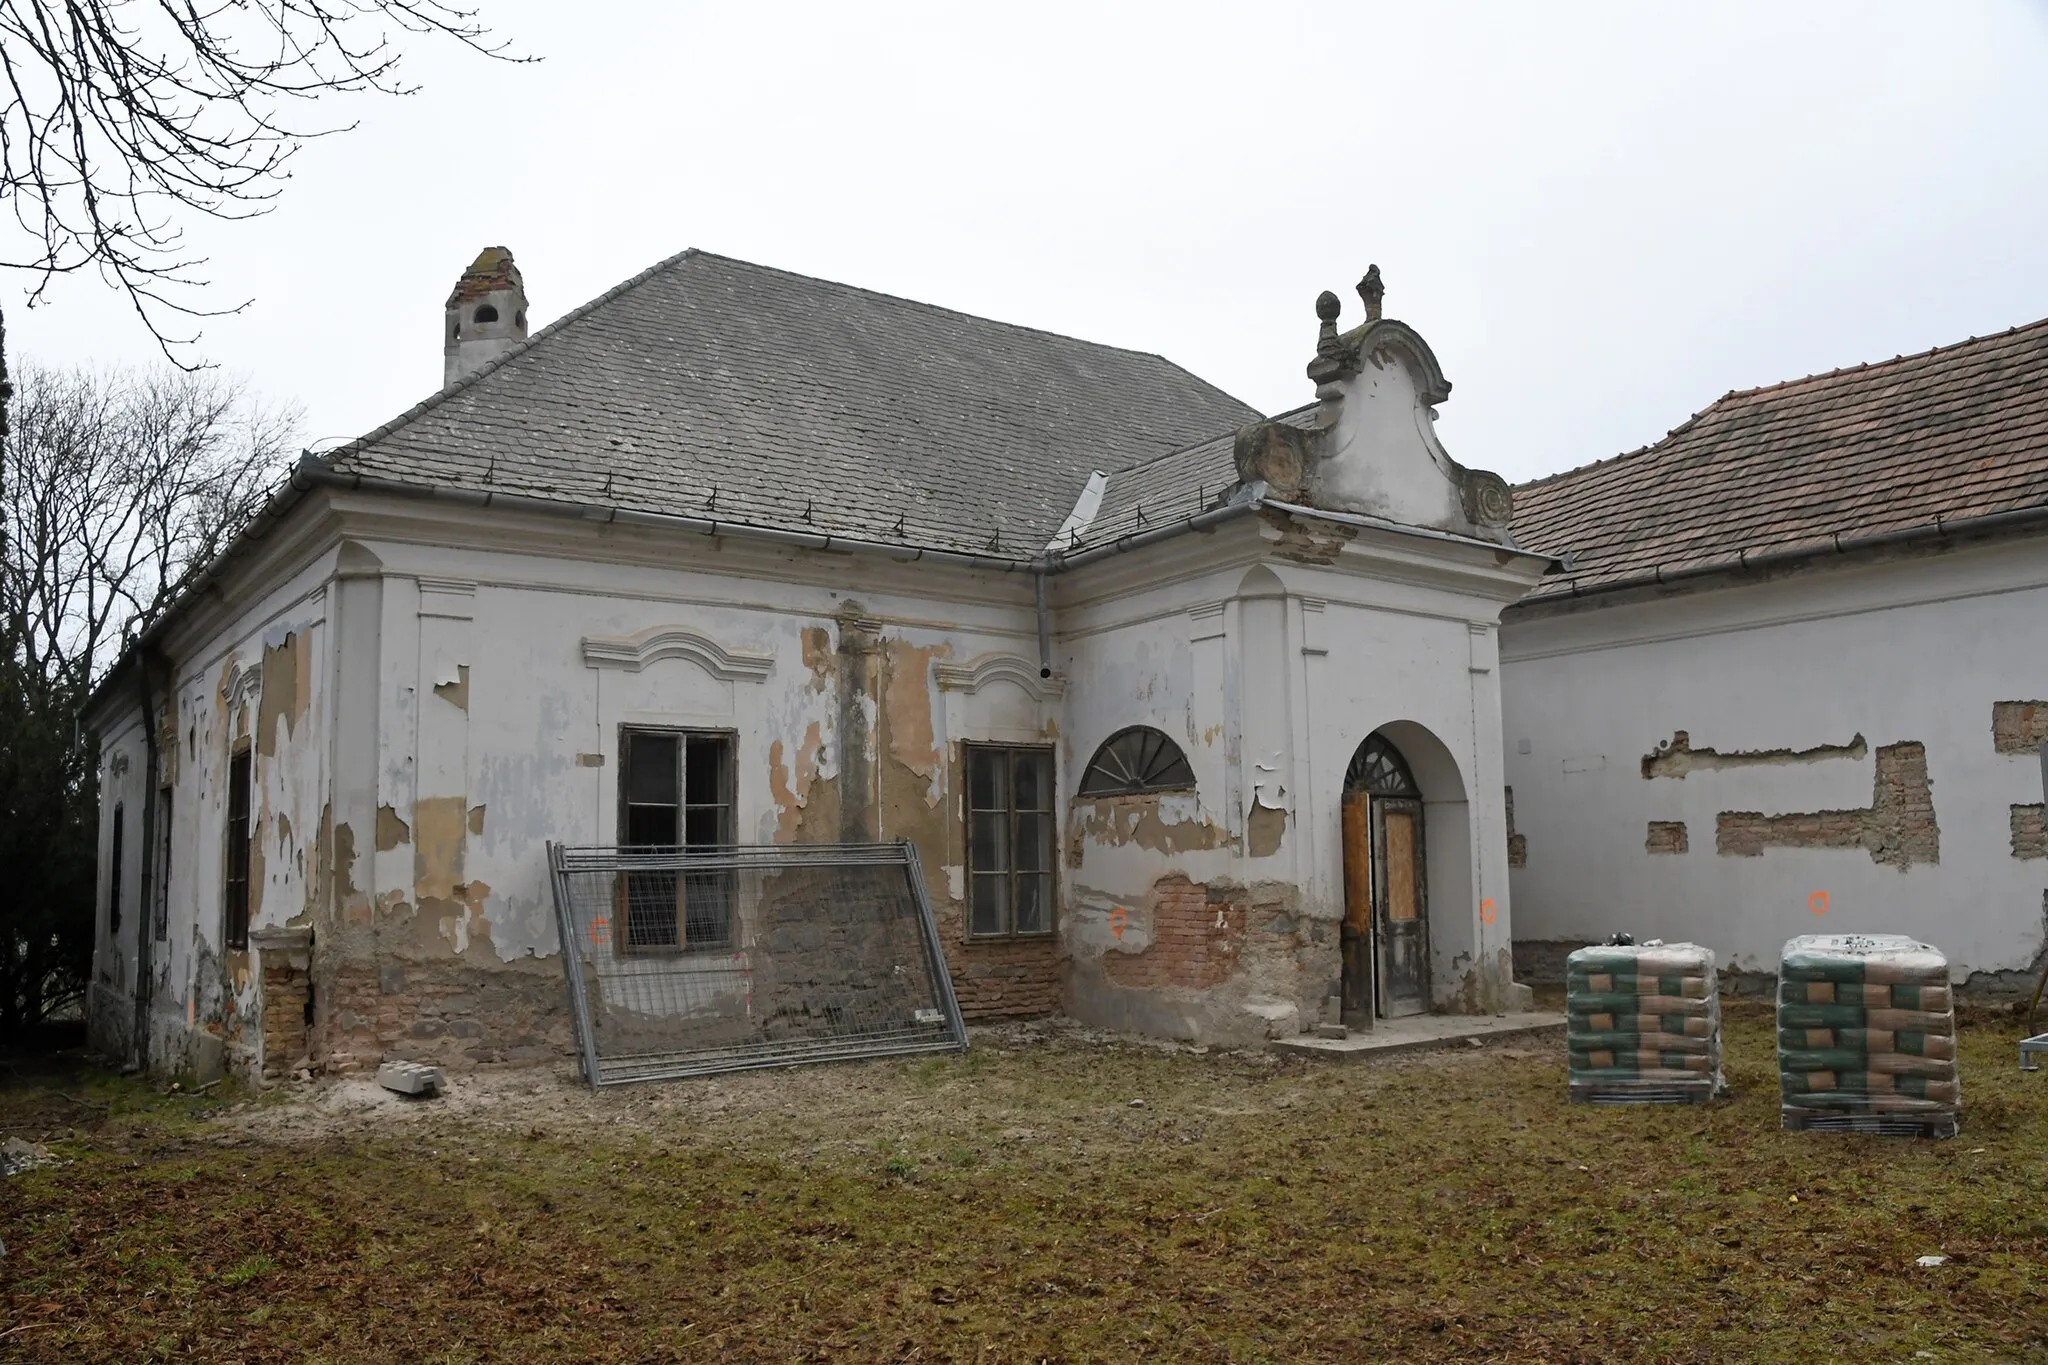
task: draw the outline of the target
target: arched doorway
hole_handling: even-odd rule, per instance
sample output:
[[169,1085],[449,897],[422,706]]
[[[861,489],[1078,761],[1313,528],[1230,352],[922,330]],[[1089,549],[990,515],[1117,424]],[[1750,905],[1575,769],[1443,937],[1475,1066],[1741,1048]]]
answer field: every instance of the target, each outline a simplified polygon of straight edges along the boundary
[[1341,936],[1342,964],[1341,1000],[1344,1021],[1364,1026],[1375,1016],[1397,1017],[1428,1012],[1431,1001],[1423,795],[1401,751],[1378,730],[1361,743],[1346,772],[1342,806],[1345,912]]

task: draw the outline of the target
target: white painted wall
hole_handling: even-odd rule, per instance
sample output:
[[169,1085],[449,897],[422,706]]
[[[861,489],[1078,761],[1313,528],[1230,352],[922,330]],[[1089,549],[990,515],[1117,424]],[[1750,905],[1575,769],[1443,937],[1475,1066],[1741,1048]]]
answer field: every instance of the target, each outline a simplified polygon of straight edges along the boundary
[[[1740,970],[1773,971],[1785,939],[1818,930],[1911,933],[1944,949],[1957,973],[2023,969],[2042,948],[2048,863],[2011,856],[2010,805],[2043,799],[2037,757],[1993,752],[1992,703],[2048,697],[2048,540],[2035,539],[1879,563],[1822,565],[1760,584],[1674,594],[1658,600],[1513,620],[1504,628],[1506,779],[1514,787],[1517,831],[1528,838],[1527,866],[1514,872],[1517,939],[1592,942],[1615,930],[1703,942]],[[1940,863],[1895,871],[1858,849],[1766,849],[1760,858],[1716,853],[1716,813],[1733,809],[1780,813],[1869,806],[1876,748],[1910,739],[1925,743],[1940,838]],[[1644,779],[1641,760],[1682,728],[1696,750],[1802,749],[1864,735],[1871,756]],[[1645,853],[1647,821],[1685,821],[1690,850],[1681,856]]]

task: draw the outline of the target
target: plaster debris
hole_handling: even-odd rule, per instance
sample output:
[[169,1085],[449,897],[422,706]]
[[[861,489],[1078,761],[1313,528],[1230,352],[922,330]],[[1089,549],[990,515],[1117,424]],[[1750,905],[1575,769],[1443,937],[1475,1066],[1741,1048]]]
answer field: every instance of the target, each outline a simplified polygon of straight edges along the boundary
[[10,1177],[38,1167],[62,1164],[47,1148],[18,1138],[11,1137],[0,1143],[0,1176]]

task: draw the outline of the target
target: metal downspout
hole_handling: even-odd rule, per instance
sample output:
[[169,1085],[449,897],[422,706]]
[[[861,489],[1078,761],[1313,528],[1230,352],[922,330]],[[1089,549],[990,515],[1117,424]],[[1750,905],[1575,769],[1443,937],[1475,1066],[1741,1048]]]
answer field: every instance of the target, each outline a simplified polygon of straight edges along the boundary
[[1033,569],[1035,594],[1036,621],[1041,680],[1052,676],[1050,644],[1048,598],[1048,569],[1041,565]]

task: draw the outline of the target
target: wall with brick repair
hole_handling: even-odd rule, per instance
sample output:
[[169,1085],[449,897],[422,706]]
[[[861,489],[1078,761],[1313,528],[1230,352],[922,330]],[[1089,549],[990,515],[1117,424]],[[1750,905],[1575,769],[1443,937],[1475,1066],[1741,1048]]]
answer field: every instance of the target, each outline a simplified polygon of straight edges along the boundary
[[2019,624],[2048,618],[2040,539],[1812,567],[1625,602],[1511,610],[1502,633],[1508,778],[1516,789],[1516,826],[1530,835],[1528,865],[1515,871],[1517,937],[1533,944],[1588,942],[1618,929],[1712,945],[1731,971],[1772,971],[1785,938],[1814,931],[1902,932],[1922,936],[1945,950],[1958,976],[2024,970],[2044,948],[2043,865],[2028,815],[2042,799],[2038,749],[2048,707],[2036,704],[2048,675],[2048,636]]
[[1424,792],[1432,1001],[1441,1010],[1488,1010],[1512,1004],[1506,794],[1500,762],[1494,625],[1501,603],[1521,593],[1535,565],[1476,547],[1429,546],[1379,530],[1306,538],[1299,526],[1277,516],[1181,543],[1186,568],[1150,582],[1128,565],[1060,581],[1061,657],[1070,681],[1062,728],[1068,791],[1104,739],[1134,722],[1154,726],[1180,745],[1197,779],[1195,791],[1073,800],[1066,820],[1068,1011],[1090,1022],[1206,1041],[1247,1042],[1316,1025],[1341,982],[1340,926],[1344,897],[1340,818],[1345,770],[1364,739],[1383,726],[1408,759]]
[[[1052,676],[1041,676],[1030,578],[625,527],[323,491],[264,552],[275,562],[171,633],[166,772],[175,789],[169,936],[156,960],[155,1061],[173,1069],[209,1047],[227,1067],[273,1077],[304,1060],[340,1072],[399,1057],[457,1065],[527,1060],[569,1047],[545,846],[617,842],[622,726],[707,730],[733,736],[735,833],[742,843],[909,839],[919,849],[956,992],[971,1020],[1072,1010],[1083,1017],[1172,1036],[1243,1042],[1313,1026],[1336,980],[1343,873],[1336,825],[1348,757],[1377,726],[1393,726],[1424,788],[1435,1002],[1446,1009],[1491,1009],[1508,997],[1506,847],[1493,620],[1536,573],[1535,558],[1364,529],[1316,538],[1279,513],[1113,559],[1054,581]],[[1053,933],[1010,939],[969,938],[962,793],[967,744],[1043,745],[1055,755],[1058,871]],[[1196,790],[1107,803],[1072,800],[1081,771],[1106,735],[1131,724],[1155,725],[1181,743],[1197,776]],[[222,944],[226,772],[243,743],[254,756],[251,947]],[[134,994],[110,939],[94,1009],[115,1029]],[[135,769],[140,707],[109,700],[96,724]],[[126,876],[140,864],[141,828],[131,813]],[[107,786],[134,802],[139,776]]]

